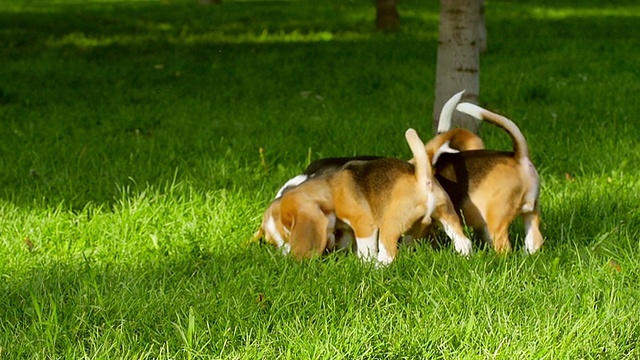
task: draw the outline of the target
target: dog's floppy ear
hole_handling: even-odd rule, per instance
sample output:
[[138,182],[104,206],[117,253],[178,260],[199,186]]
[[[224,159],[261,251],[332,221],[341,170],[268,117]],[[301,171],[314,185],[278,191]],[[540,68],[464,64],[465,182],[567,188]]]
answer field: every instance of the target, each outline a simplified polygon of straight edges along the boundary
[[315,255],[321,255],[324,251],[327,245],[327,230],[328,220],[326,216],[316,204],[306,204],[296,209],[293,223],[289,237],[289,243],[291,247],[291,254],[298,259],[305,258],[309,258]]

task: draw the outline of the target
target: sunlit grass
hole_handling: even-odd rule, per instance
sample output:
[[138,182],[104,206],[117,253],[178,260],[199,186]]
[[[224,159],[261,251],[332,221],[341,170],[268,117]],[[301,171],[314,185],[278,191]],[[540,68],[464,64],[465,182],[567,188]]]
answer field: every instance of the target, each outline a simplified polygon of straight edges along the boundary
[[[300,263],[269,247],[249,241],[277,187],[318,157],[366,154],[410,157],[403,135],[407,127],[415,127],[424,139],[430,136],[436,50],[437,2],[401,1],[402,30],[394,35],[374,31],[372,2],[224,1],[221,7],[200,7],[195,0],[158,2],[16,2],[15,12],[0,2],[0,140],[0,358],[174,358],[287,359],[422,358],[524,359],[638,358],[640,251],[640,156],[636,70],[639,53],[635,38],[627,36],[635,17],[621,15],[582,17],[575,15],[599,8],[600,4],[557,2],[535,17],[536,2],[488,2],[489,49],[481,60],[481,104],[513,119],[528,139],[532,158],[542,177],[543,232],[547,241],[538,255],[524,255],[522,220],[510,229],[516,252],[503,257],[479,245],[467,260],[448,247],[402,246],[396,262],[380,270],[342,253]],[[490,149],[510,149],[511,142],[504,132],[484,123],[480,133]],[[619,8],[636,14],[636,4]]]
[[602,4],[602,6],[596,7],[531,7],[528,9],[533,17],[543,19],[556,19],[579,18],[612,17],[623,17],[636,18],[640,17],[640,6],[611,6],[611,4]]
[[216,43],[228,44],[249,43],[288,43],[303,42],[308,43],[334,41],[353,41],[366,40],[372,37],[370,33],[345,32],[337,33],[322,31],[305,33],[295,30],[289,32],[281,31],[272,32],[266,29],[259,33],[229,34],[216,32],[193,34],[188,33],[176,35],[169,34],[165,35],[130,35],[126,34],[110,37],[99,37],[88,36],[82,33],[73,33],[65,35],[61,39],[49,38],[46,42],[47,46],[56,47],[71,45],[82,48],[97,47],[105,47],[115,45],[125,46],[138,45],[149,42],[165,42],[178,45],[192,45]]

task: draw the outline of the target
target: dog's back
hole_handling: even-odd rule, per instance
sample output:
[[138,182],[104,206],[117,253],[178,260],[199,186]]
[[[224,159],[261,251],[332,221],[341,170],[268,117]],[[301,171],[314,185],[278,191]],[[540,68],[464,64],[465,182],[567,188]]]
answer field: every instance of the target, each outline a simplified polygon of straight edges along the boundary
[[414,181],[415,167],[405,161],[393,158],[383,158],[370,161],[356,161],[346,164],[343,169],[343,173],[339,174],[335,182],[341,182],[341,186],[347,187],[356,194],[361,194],[368,204],[372,212],[376,218],[380,216],[381,211],[389,201],[395,188],[399,186],[403,186],[403,178],[405,181]]

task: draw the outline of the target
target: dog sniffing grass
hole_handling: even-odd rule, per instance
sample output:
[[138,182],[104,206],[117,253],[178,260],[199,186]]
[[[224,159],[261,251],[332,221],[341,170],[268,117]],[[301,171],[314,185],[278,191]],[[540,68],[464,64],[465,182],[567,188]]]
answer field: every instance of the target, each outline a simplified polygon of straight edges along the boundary
[[[202,7],[193,1],[80,3],[61,1],[43,3],[15,2],[0,4],[0,289],[0,358],[506,358],[638,358],[640,198],[637,83],[635,71],[640,51],[628,31],[636,25],[640,10],[634,2],[618,2],[615,7],[589,1],[556,3],[542,7],[537,2],[491,2],[487,7],[489,51],[481,56],[481,105],[513,118],[529,142],[531,159],[540,173],[545,246],[533,257],[523,254],[524,233],[518,220],[511,228],[514,253],[502,257],[490,249],[478,249],[469,259],[427,246],[401,247],[396,260],[383,270],[364,265],[356,257],[339,255],[299,262],[247,240],[256,229],[264,209],[282,183],[319,157],[367,154],[410,158],[401,133],[413,126],[427,142],[432,110],[438,8],[435,2],[401,2],[402,30],[394,35],[374,33],[371,3],[325,2],[224,2],[222,6]],[[510,149],[510,140],[498,129],[483,125],[481,135],[488,149]]]

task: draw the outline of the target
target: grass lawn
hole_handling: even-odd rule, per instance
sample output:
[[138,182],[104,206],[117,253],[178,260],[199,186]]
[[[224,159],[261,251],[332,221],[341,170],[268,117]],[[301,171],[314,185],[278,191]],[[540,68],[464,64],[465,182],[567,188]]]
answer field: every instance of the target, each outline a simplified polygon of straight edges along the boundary
[[[468,260],[449,248],[402,247],[395,263],[378,270],[352,256],[335,255],[299,263],[264,245],[249,242],[270,199],[281,184],[319,157],[365,154],[411,157],[403,135],[407,127],[415,127],[425,140],[430,137],[437,40],[437,1],[401,1],[402,31],[391,35],[373,31],[374,11],[371,1],[226,1],[220,6],[202,7],[194,0],[134,1],[0,0],[0,358],[77,358],[382,359],[391,358],[604,359],[640,358],[640,107],[640,49],[634,32],[640,25],[640,8],[634,0],[607,5],[594,0],[541,2],[497,0],[486,3],[489,49],[481,58],[481,104],[516,121],[529,141],[533,160],[542,176],[543,233],[547,239],[540,253],[527,257],[522,248],[523,232],[520,220],[511,229],[516,251],[503,257],[479,246]],[[489,148],[508,149],[511,141],[500,131],[486,124],[480,133]]]

